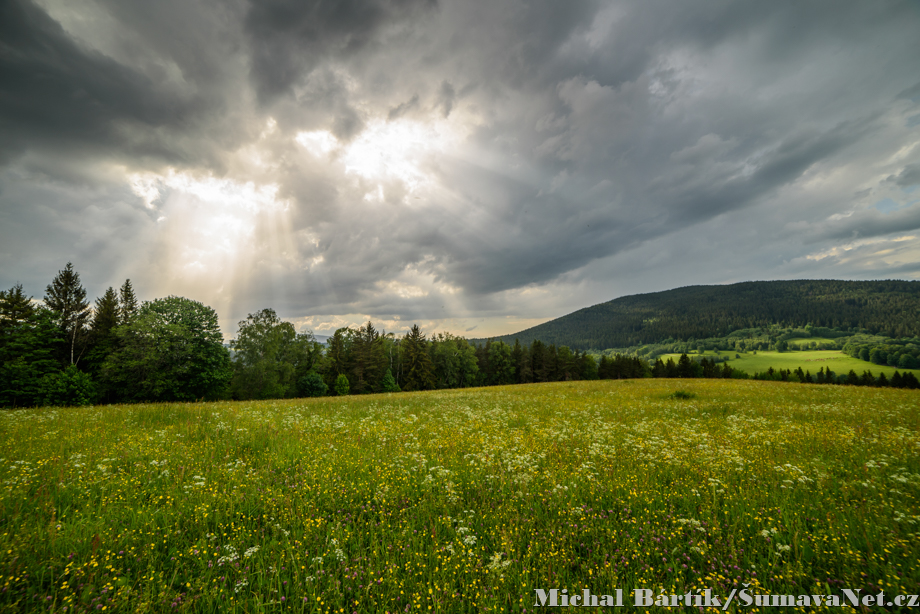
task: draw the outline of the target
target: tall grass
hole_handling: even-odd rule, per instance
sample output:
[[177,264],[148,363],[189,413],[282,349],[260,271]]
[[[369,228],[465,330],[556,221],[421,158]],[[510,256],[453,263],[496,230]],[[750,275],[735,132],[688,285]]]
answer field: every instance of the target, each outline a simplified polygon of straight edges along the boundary
[[720,380],[646,380],[537,384],[528,386],[308,400],[24,410],[0,413],[0,608],[4,611],[105,612],[219,611],[424,612],[531,611],[535,588],[591,589],[595,594],[642,587],[674,593],[707,588],[724,595],[744,582],[757,591],[796,594],[839,592],[842,587],[892,594],[920,592],[920,396],[916,391]]

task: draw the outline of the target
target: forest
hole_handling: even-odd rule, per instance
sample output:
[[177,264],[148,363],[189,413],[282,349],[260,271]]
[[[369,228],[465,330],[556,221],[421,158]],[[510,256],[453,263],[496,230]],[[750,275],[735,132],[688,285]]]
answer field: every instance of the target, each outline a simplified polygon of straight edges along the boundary
[[[91,305],[77,273],[69,262],[47,287],[41,303],[26,295],[20,283],[0,293],[0,406],[79,405],[132,402],[286,398],[454,388],[561,381],[653,377],[697,377],[748,378],[746,374],[713,357],[688,357],[692,351],[786,349],[792,341],[815,338],[871,363],[914,369],[920,353],[920,339],[869,334],[872,328],[841,329],[822,326],[789,327],[773,323],[698,340],[666,338],[659,342],[594,353],[541,339],[472,341],[443,332],[426,336],[417,325],[401,336],[377,329],[370,321],[357,329],[341,328],[322,344],[309,332],[298,332],[268,307],[240,321],[235,339],[225,345],[214,309],[190,299],[174,296],[139,302],[129,279],[117,290],[111,287]],[[861,375],[770,370],[754,378],[815,383],[917,387],[913,374],[874,378],[868,370]],[[893,281],[894,299],[875,298],[874,316],[858,321],[867,325],[880,324],[891,305],[912,300],[914,284]],[[912,331],[892,313],[890,330]],[[680,361],[656,359],[657,355],[681,352]],[[819,322],[837,323],[832,317]],[[845,284],[878,282],[833,282]]]

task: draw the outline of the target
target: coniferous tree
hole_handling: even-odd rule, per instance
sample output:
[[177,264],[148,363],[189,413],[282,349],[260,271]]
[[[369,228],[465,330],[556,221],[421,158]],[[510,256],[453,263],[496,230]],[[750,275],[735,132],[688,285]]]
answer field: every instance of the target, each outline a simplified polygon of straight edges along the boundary
[[387,358],[384,346],[384,339],[369,320],[366,325],[358,330],[354,337],[351,347],[350,373],[351,391],[356,394],[380,391],[384,371],[387,366]]
[[[114,330],[118,325],[118,297],[113,288],[109,287],[102,297],[96,299],[95,306],[89,332],[89,349],[87,353],[87,360],[90,372],[97,376],[101,365],[117,346],[117,337]],[[100,392],[105,398],[109,393],[103,388]]]
[[126,279],[120,290],[118,309],[118,324],[122,325],[130,323],[137,313],[138,307],[138,303],[130,279]]
[[79,275],[73,268],[72,263],[68,262],[64,270],[60,271],[53,281],[47,286],[44,302],[55,315],[58,325],[67,341],[69,348],[69,364],[76,365],[84,348],[86,325],[90,315],[89,304],[86,299],[86,291],[82,286]]
[[55,356],[55,351],[62,341],[60,330],[56,325],[54,315],[48,308],[32,305],[31,298],[24,295],[21,285],[18,284],[8,291],[0,291],[0,406],[22,407],[41,403],[43,392],[42,383],[45,377],[60,371],[60,365]]
[[2,335],[2,331],[9,326],[14,326],[27,320],[35,311],[35,307],[30,298],[24,294],[22,284],[16,284],[8,291],[0,291],[0,335]]
[[401,345],[401,349],[404,353],[405,371],[402,389],[407,391],[418,390],[428,390],[433,389],[435,385],[432,361],[428,353],[428,343],[417,325],[413,325],[412,329],[405,336]]
[[106,335],[112,331],[119,323],[119,311],[118,296],[112,287],[109,287],[101,298],[96,299],[95,304],[95,308],[90,328],[94,335]]
[[382,388],[383,392],[400,392],[400,388],[397,384],[392,374],[391,370],[388,367],[382,379]]
[[684,353],[680,356],[678,361],[677,366],[678,377],[683,378],[687,378],[692,377],[692,369],[691,362],[688,355]]
[[523,370],[524,362],[524,350],[518,339],[515,339],[514,346],[512,347],[511,356],[512,361],[515,371],[515,383],[525,383]]
[[346,373],[348,369],[348,354],[347,341],[349,330],[348,328],[340,328],[335,331],[333,335],[327,342],[325,366],[325,380],[330,389],[335,390],[337,383],[338,376]]

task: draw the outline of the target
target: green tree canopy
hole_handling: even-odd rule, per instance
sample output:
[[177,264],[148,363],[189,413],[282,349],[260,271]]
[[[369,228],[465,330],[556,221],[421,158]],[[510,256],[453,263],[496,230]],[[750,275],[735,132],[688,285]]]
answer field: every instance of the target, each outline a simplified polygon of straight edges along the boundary
[[234,374],[232,388],[234,396],[239,399],[293,397],[297,395],[297,381],[312,369],[321,355],[321,346],[310,333],[297,334],[292,323],[282,321],[273,309],[263,309],[240,322],[237,337],[232,343]]
[[203,398],[214,399],[224,394],[232,375],[229,353],[223,345],[216,312],[211,308],[190,299],[174,296],[143,303],[132,323],[116,328],[120,346],[103,362],[100,377],[119,399],[131,401],[190,401]]

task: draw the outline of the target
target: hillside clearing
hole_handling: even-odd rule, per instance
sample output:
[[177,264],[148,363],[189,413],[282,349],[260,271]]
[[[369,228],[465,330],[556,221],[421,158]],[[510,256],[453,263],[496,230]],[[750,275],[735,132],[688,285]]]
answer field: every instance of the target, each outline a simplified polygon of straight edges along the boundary
[[[903,374],[909,372],[920,378],[920,370],[899,368],[879,365],[851,357],[839,350],[813,350],[788,352],[766,351],[739,353],[726,351],[718,352],[708,351],[701,355],[692,353],[691,357],[713,357],[718,356],[729,357],[728,363],[733,367],[752,375],[766,371],[771,367],[775,370],[783,369],[794,370],[800,367],[814,375],[822,368],[831,369],[836,375],[846,375],[851,369],[860,375],[865,371],[871,371],[876,377],[883,373],[889,378],[897,371]],[[680,354],[666,354],[658,357],[663,361],[673,359],[676,363]]]

